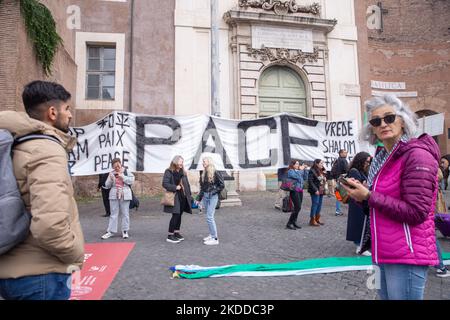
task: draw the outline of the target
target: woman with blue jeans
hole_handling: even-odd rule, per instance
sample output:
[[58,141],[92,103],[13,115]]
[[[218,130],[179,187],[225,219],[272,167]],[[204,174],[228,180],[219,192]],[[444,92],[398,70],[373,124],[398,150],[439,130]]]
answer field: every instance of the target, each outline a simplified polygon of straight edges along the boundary
[[300,165],[300,161],[293,159],[290,163],[287,178],[294,180],[294,189],[290,191],[290,198],[292,202],[294,207],[287,224],[285,228],[293,230],[301,229],[301,226],[297,224],[297,220],[301,207],[303,199],[303,189],[304,181],[309,177],[307,176],[308,172],[304,164]]
[[310,217],[310,226],[317,227],[324,224],[324,223],[320,221],[320,215],[325,187],[326,181],[326,177],[324,171],[323,161],[319,159],[315,159],[313,165],[309,171],[308,180],[308,192],[310,193],[312,202],[311,206]]
[[201,173],[200,178],[200,192],[197,199],[197,203],[202,201],[204,210],[206,212],[207,222],[209,230],[209,235],[203,239],[205,245],[218,245],[219,243],[217,232],[217,228],[214,217],[216,205],[219,199],[219,194],[224,188],[224,181],[222,176],[215,168],[212,158],[206,156],[203,160],[203,165],[204,169]]
[[414,138],[417,127],[416,115],[403,102],[393,95],[385,95],[381,97],[375,97],[365,103],[366,111],[370,120],[362,130],[363,138],[375,146],[379,140],[384,146],[378,148],[372,161],[368,176],[368,188],[354,178],[348,179],[348,186],[343,185],[351,198],[358,202],[367,201],[370,211],[370,233],[372,248],[372,260],[380,279],[379,298],[385,300],[422,300],[429,266],[434,266],[439,263],[436,245],[434,214],[438,188],[437,175],[439,156],[439,148],[433,138],[426,134]]

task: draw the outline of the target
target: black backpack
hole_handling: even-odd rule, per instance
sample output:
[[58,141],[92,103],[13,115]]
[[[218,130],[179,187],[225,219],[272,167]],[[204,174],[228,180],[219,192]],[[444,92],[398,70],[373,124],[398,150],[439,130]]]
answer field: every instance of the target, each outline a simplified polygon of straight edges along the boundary
[[337,179],[338,177],[338,162],[339,158],[335,160],[332,166],[330,173],[332,179]]

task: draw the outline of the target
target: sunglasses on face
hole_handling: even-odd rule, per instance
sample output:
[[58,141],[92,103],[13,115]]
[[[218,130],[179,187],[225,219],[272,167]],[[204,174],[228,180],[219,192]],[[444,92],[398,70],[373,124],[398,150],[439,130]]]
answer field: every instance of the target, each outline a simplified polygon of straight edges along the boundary
[[396,114],[389,114],[382,118],[374,118],[368,121],[373,127],[377,127],[381,125],[381,121],[384,120],[385,124],[390,124],[395,122],[396,118]]

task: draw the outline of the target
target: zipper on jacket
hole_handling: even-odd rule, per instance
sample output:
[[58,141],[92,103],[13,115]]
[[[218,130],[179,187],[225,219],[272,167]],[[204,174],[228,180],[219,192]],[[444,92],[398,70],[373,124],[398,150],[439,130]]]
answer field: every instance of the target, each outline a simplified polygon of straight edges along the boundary
[[373,252],[375,256],[374,255],[375,263],[378,264],[378,259],[377,244],[377,240],[376,223],[376,213],[375,208],[372,209],[373,215],[373,219],[374,237],[374,248]]
[[405,234],[406,241],[411,253],[415,252],[414,251],[413,249],[411,236],[409,226],[407,223],[403,223],[404,230]]
[[[375,255],[374,257],[375,263],[378,263],[378,259],[377,242],[376,222],[376,212],[374,207],[372,210],[373,214],[373,218],[374,236],[374,250],[373,250]],[[372,190],[376,192],[376,187],[377,183],[382,171],[386,166],[392,157],[392,156],[399,147],[399,143],[388,157],[378,173],[374,182]]]

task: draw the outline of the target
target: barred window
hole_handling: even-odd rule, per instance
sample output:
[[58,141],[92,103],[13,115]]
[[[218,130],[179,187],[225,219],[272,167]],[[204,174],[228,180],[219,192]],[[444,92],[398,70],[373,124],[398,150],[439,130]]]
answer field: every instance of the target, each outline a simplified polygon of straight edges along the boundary
[[111,46],[87,45],[87,70],[86,75],[87,79],[86,98],[88,100],[115,100],[115,76],[116,54],[116,48]]

